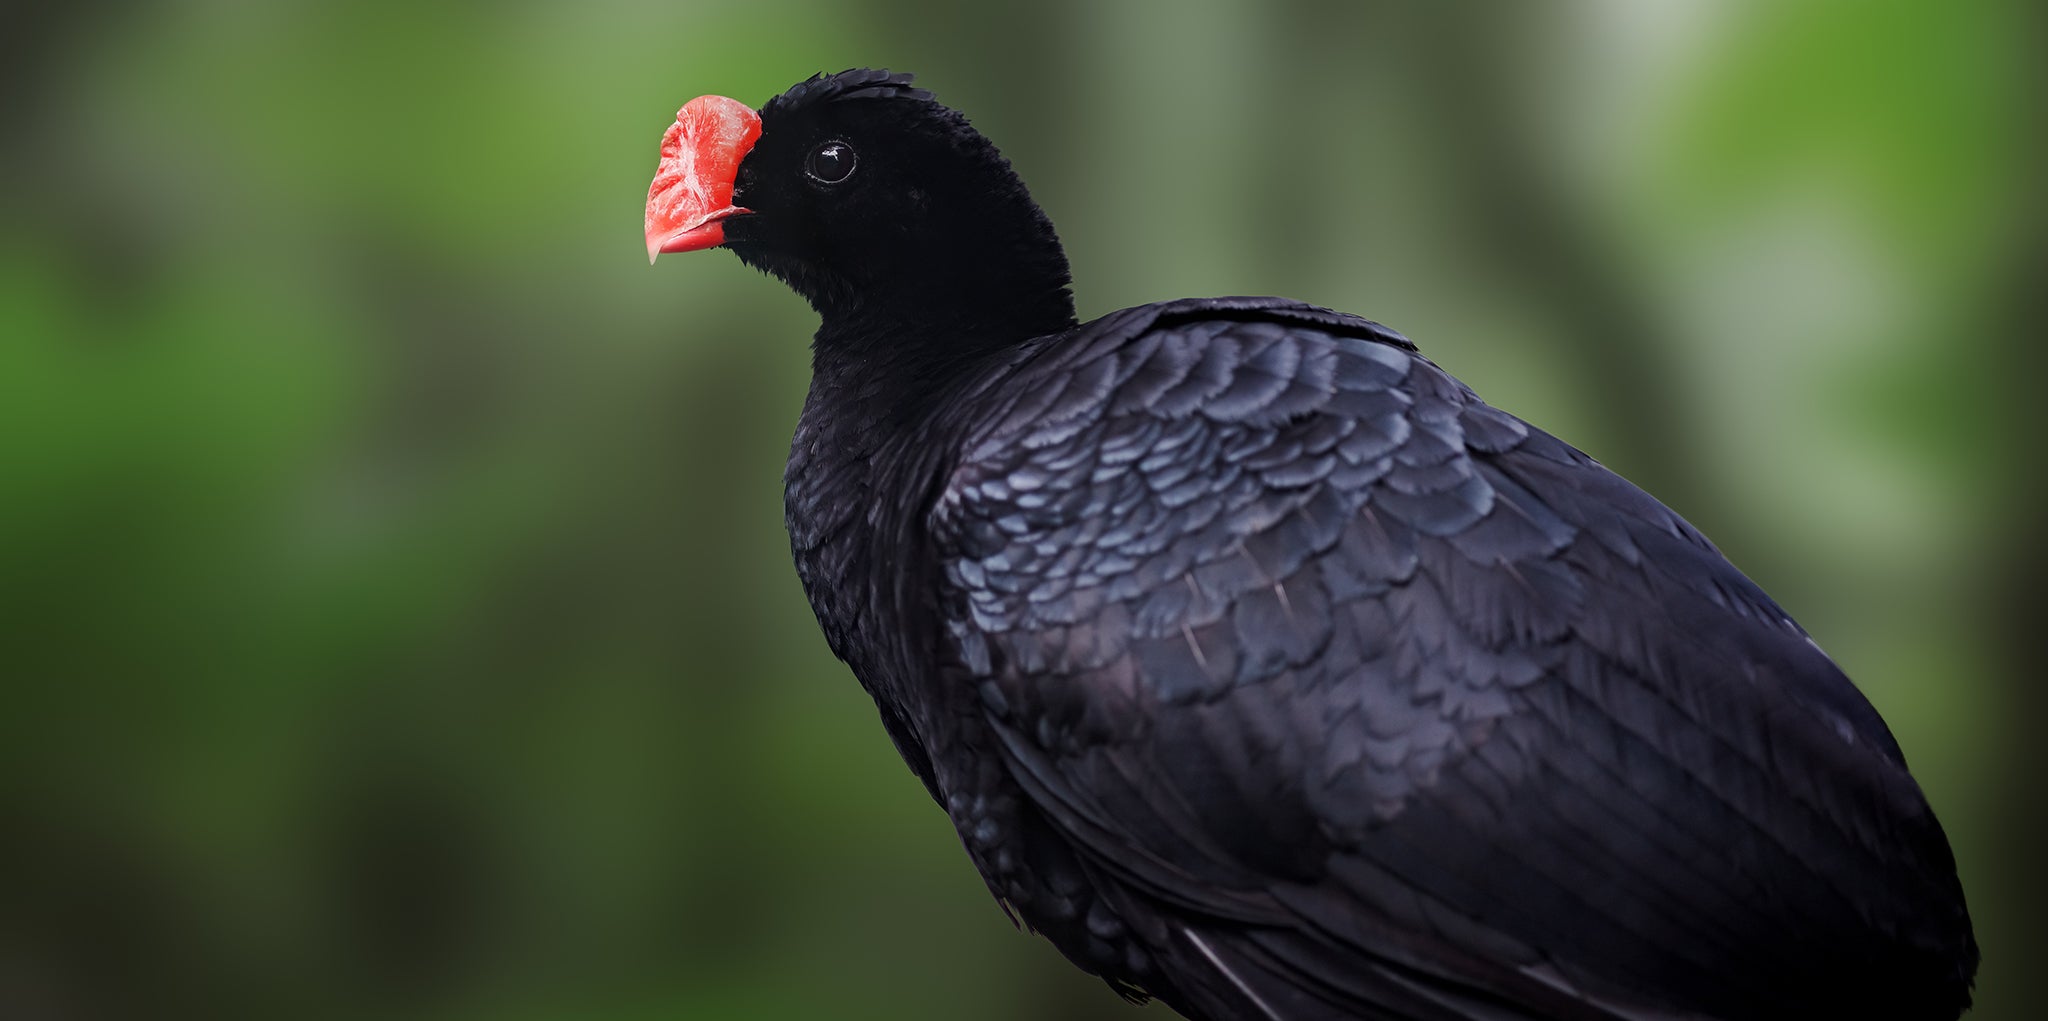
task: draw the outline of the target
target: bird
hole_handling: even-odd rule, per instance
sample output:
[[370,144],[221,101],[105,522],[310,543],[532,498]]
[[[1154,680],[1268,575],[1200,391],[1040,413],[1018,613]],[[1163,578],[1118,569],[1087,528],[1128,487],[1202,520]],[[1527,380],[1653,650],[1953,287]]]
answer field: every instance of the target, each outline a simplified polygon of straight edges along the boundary
[[645,212],[648,256],[721,247],[805,297],[818,315],[810,383],[786,466],[785,516],[796,571],[828,645],[872,697],[892,743],[952,823],[969,858],[1004,911],[1130,1000],[1160,1000],[1192,1021],[1620,1021],[1850,1017],[1953,1020],[1968,1008],[1979,954],[1950,844],[1882,718],[1804,629],[1678,514],[1571,445],[1484,401],[1391,328],[1342,312],[1274,296],[1169,300],[1078,320],[1067,259],[1054,227],[995,145],[906,74],[857,69],[809,77],[759,108],[719,95],[690,100],[665,133]]

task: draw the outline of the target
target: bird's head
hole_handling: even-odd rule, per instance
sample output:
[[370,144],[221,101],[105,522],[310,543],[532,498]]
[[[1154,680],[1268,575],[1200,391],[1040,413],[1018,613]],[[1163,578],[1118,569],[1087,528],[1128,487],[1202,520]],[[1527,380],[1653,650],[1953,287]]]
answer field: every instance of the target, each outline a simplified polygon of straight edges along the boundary
[[1052,227],[1000,152],[961,116],[911,84],[911,76],[870,69],[811,78],[765,104],[758,114],[737,100],[707,95],[686,103],[663,139],[660,163],[649,191],[645,224],[650,261],[659,254],[724,246],[748,263],[783,280],[812,303],[830,324],[836,314],[880,310],[935,324],[967,310],[1029,320],[1033,330],[1050,331],[1073,321],[1066,262]]

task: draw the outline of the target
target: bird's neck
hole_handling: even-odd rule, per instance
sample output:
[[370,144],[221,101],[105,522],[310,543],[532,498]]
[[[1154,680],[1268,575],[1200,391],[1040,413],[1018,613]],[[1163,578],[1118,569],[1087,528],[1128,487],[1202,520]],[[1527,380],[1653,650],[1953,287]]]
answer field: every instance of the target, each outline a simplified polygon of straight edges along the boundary
[[843,268],[801,288],[821,317],[814,345],[813,374],[819,383],[877,395],[897,405],[926,394],[987,358],[1039,336],[1060,332],[1076,325],[1067,258],[1053,227],[1018,181],[976,200],[973,214],[917,223],[914,248],[883,247],[872,260]]
[[[851,640],[857,626],[901,613],[879,559],[898,560],[917,545],[898,532],[922,520],[921,505],[950,456],[942,441],[951,432],[934,421],[948,406],[948,398],[1037,337],[1060,333],[1076,325],[1064,254],[1041,215],[1016,232],[992,231],[991,236],[1022,239],[996,247],[1012,258],[991,257],[985,246],[977,257],[949,257],[970,249],[930,238],[947,257],[922,261],[915,271],[891,272],[878,265],[858,288],[819,287],[807,291],[822,320],[813,344],[813,381],[794,439],[786,479],[787,522],[800,576],[834,651],[853,663],[864,684],[887,687],[894,672],[881,663],[862,662],[862,645]],[[896,540],[888,557],[874,552],[885,533]],[[911,568],[894,562],[887,570],[900,573]]]
[[821,309],[821,324],[813,343],[813,397],[822,403],[816,410],[833,415],[844,428],[868,430],[915,419],[949,388],[988,362],[1038,337],[1062,332],[1076,325],[1073,302],[1065,285],[1063,259],[1057,276],[1047,274],[1042,285],[1022,289],[1014,282],[977,280],[967,273],[939,274],[904,286],[867,289],[858,301]]
[[[797,428],[785,477],[787,523],[800,576],[834,651],[853,662],[859,647],[850,640],[857,622],[891,614],[873,548],[877,538],[921,520],[921,503],[951,457],[942,441],[949,431],[934,422],[948,406],[947,398],[1035,337],[1062,332],[1074,324],[1071,301],[1063,287],[1036,303],[985,305],[971,313],[948,303],[927,304],[912,312],[879,302],[825,316],[814,343],[812,384]],[[864,683],[875,685],[885,671],[872,664],[855,663]]]

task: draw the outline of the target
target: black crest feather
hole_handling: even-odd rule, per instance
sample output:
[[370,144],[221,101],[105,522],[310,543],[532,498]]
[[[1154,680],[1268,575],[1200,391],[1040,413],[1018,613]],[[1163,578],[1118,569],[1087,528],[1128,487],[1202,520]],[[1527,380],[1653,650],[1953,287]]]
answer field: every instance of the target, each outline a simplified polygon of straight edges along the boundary
[[894,73],[884,69],[855,68],[832,74],[818,73],[767,103],[763,109],[763,113],[787,111],[818,103],[846,99],[878,99],[901,98],[930,102],[934,98],[931,92],[912,86],[915,75],[908,73]]

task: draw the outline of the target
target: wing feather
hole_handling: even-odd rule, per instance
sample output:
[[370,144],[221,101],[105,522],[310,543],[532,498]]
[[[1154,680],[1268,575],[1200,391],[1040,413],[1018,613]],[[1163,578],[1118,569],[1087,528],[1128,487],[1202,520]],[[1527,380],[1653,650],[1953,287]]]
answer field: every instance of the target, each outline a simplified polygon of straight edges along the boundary
[[1031,383],[966,443],[930,521],[958,616],[949,626],[959,667],[980,690],[1007,767],[1040,812],[1138,912],[1171,914],[1154,956],[1181,953],[1223,975],[1213,1007],[1280,1019],[1367,1016],[1430,1018],[1796,1016],[1849,986],[1881,1005],[1891,989],[1940,986],[1969,936],[1945,843],[1880,719],[1796,624],[1674,513],[1570,447],[1485,404],[1383,327],[1305,306],[1234,298],[1230,304],[1152,306],[1024,366]]

